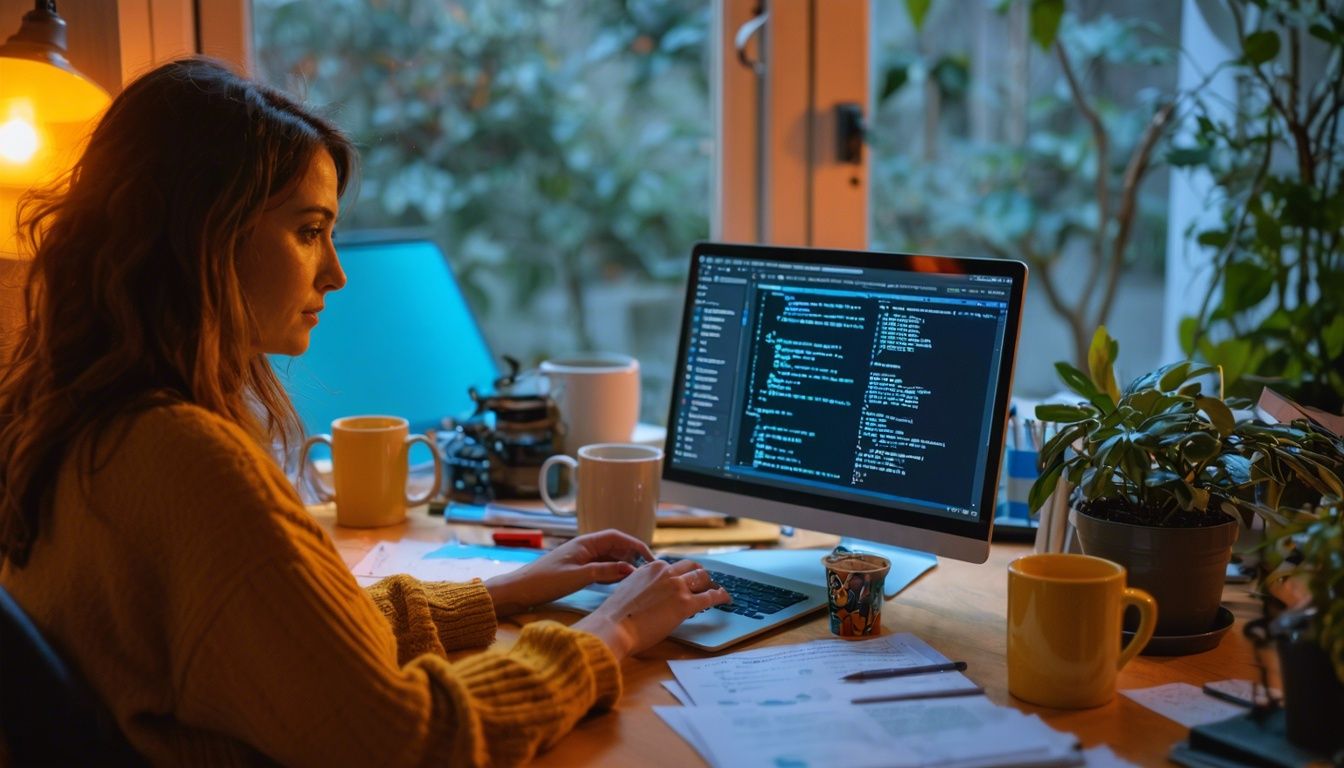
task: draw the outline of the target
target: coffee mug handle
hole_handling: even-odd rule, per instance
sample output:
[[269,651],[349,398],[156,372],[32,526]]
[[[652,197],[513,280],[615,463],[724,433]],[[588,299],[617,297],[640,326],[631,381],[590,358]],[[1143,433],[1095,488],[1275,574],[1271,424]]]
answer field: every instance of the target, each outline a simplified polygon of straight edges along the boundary
[[325,443],[330,450],[332,443],[331,434],[318,434],[309,437],[304,443],[300,452],[298,472],[300,480],[309,482],[320,501],[325,503],[333,501],[335,497],[334,491],[325,487],[321,479],[310,474],[311,465],[308,458],[311,448],[318,443]]
[[414,443],[423,443],[431,451],[434,470],[434,477],[433,484],[423,496],[414,499],[407,493],[405,500],[407,507],[416,506],[426,503],[438,493],[442,479],[442,466],[444,460],[438,446],[426,436],[421,434],[408,435],[404,442],[404,448],[407,453],[407,459],[409,465],[409,451]]
[[[541,497],[549,511],[553,514],[563,516],[574,516],[577,510],[576,501],[576,491],[572,489],[570,493],[558,500],[551,497],[548,491],[548,478],[550,468],[558,464],[568,466],[573,472],[575,476],[574,488],[577,488],[577,475],[578,461],[564,454],[556,454],[546,459],[540,468],[538,484]],[[564,502],[566,506],[559,506],[559,502]]]
[[1123,607],[1134,606],[1140,611],[1140,621],[1136,632],[1128,644],[1123,647],[1117,661],[1116,671],[1121,669],[1149,643],[1155,630],[1158,607],[1154,598],[1144,590],[1133,588],[1126,588],[1122,595]]

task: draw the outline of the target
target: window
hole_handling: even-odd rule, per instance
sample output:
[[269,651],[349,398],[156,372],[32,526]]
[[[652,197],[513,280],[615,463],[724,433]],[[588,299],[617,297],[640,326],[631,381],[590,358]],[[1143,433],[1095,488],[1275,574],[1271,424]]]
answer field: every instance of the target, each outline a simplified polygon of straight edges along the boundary
[[357,0],[253,0],[254,73],[322,109],[353,136],[362,149],[362,182],[342,214],[341,231],[409,229],[436,240],[449,258],[495,352],[534,362],[553,354],[591,350],[621,351],[638,356],[644,375],[644,420],[663,420],[690,244],[709,236],[713,137],[707,44],[711,9],[702,0],[598,0],[582,3],[524,0],[408,0],[374,3]]
[[[1057,391],[1052,361],[1085,358],[1086,344],[1103,314],[1126,348],[1124,363],[1134,374],[1160,365],[1168,184],[1161,166],[1162,140],[1145,147],[1145,132],[1154,115],[1166,107],[1176,86],[1181,4],[1150,0],[1120,5],[1087,2],[1059,4],[1058,32],[1079,90],[1073,93],[1056,51],[1042,48],[1035,40],[1048,32],[1030,10],[1051,3],[974,3],[873,0],[871,237],[873,248],[1021,259],[1032,267],[1014,389],[1030,396]],[[1098,232],[1097,142],[1088,111],[1093,111],[1108,140],[1106,223]],[[1130,160],[1142,151],[1156,168],[1136,187],[1132,210],[1127,207],[1124,176]],[[1126,228],[1127,246],[1112,279],[1110,261],[1120,229]]]

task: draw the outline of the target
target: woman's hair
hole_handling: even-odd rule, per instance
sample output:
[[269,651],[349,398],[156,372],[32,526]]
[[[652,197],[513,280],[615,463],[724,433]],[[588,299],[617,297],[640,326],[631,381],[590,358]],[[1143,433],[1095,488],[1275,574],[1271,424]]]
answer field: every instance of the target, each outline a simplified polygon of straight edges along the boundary
[[117,417],[166,401],[188,401],[238,424],[264,443],[280,440],[287,446],[300,431],[295,411],[265,356],[253,351],[254,325],[238,281],[237,259],[269,201],[295,188],[318,149],[331,153],[342,194],[356,158],[351,142],[336,128],[278,92],[237,75],[218,62],[195,57],[165,64],[134,81],[114,100],[94,130],[78,163],[59,183],[25,198],[21,231],[34,256],[25,295],[26,326],[9,369],[0,374],[0,558],[22,567],[54,498],[57,474],[68,452],[80,446],[81,474],[95,472],[100,439]]

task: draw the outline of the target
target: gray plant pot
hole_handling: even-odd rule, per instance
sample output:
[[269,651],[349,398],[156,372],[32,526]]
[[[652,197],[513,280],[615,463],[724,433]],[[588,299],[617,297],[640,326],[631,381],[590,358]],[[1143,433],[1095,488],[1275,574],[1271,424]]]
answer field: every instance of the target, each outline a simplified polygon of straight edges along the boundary
[[1073,517],[1083,552],[1119,563],[1127,568],[1127,585],[1145,590],[1154,597],[1158,606],[1158,618],[1155,636],[1165,637],[1194,635],[1209,632],[1215,623],[1233,543],[1237,540],[1239,525],[1232,519],[1221,525],[1193,528],[1176,528],[1134,525],[1103,520],[1075,510]]

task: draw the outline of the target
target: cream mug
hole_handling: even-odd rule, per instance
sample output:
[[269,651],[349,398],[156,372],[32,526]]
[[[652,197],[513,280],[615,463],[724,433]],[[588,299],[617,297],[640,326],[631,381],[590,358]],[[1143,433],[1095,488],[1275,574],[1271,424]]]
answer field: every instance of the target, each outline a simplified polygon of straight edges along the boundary
[[[1049,707],[1077,709],[1101,706],[1115,696],[1117,673],[1149,642],[1156,624],[1158,605],[1146,591],[1126,586],[1126,569],[1110,560],[1079,554],[1048,553],[1022,556],[1010,563],[1008,575],[1007,647],[1009,693],[1022,700]],[[1133,605],[1140,611],[1140,622],[1134,637],[1122,648],[1121,623],[1125,607]]]
[[[563,454],[551,456],[541,466],[538,480],[542,499],[552,514],[577,517],[577,527],[580,534],[611,528],[621,530],[647,543],[652,540],[659,495],[663,451],[659,448],[635,444],[601,443],[579,447],[577,460]],[[558,500],[550,496],[547,482],[550,469],[555,466],[569,467],[574,473],[576,490]]]
[[564,430],[565,453],[576,457],[578,448],[595,443],[617,443],[630,441],[638,421],[640,402],[640,369],[637,360],[629,356],[600,353],[593,353],[542,361],[538,370],[547,379],[549,396],[555,401]]
[[[442,460],[438,447],[424,435],[409,435],[409,424],[404,418],[388,416],[349,416],[332,421],[331,434],[312,435],[305,441],[300,456],[300,472],[306,472],[309,466],[308,455],[314,445],[325,442],[331,450],[334,481],[334,493],[318,482],[313,483],[322,501],[335,501],[338,525],[363,528],[393,525],[404,521],[407,507],[426,503],[436,492],[441,482]],[[433,453],[434,479],[432,487],[421,497],[411,498],[406,491],[410,446],[422,442]]]

